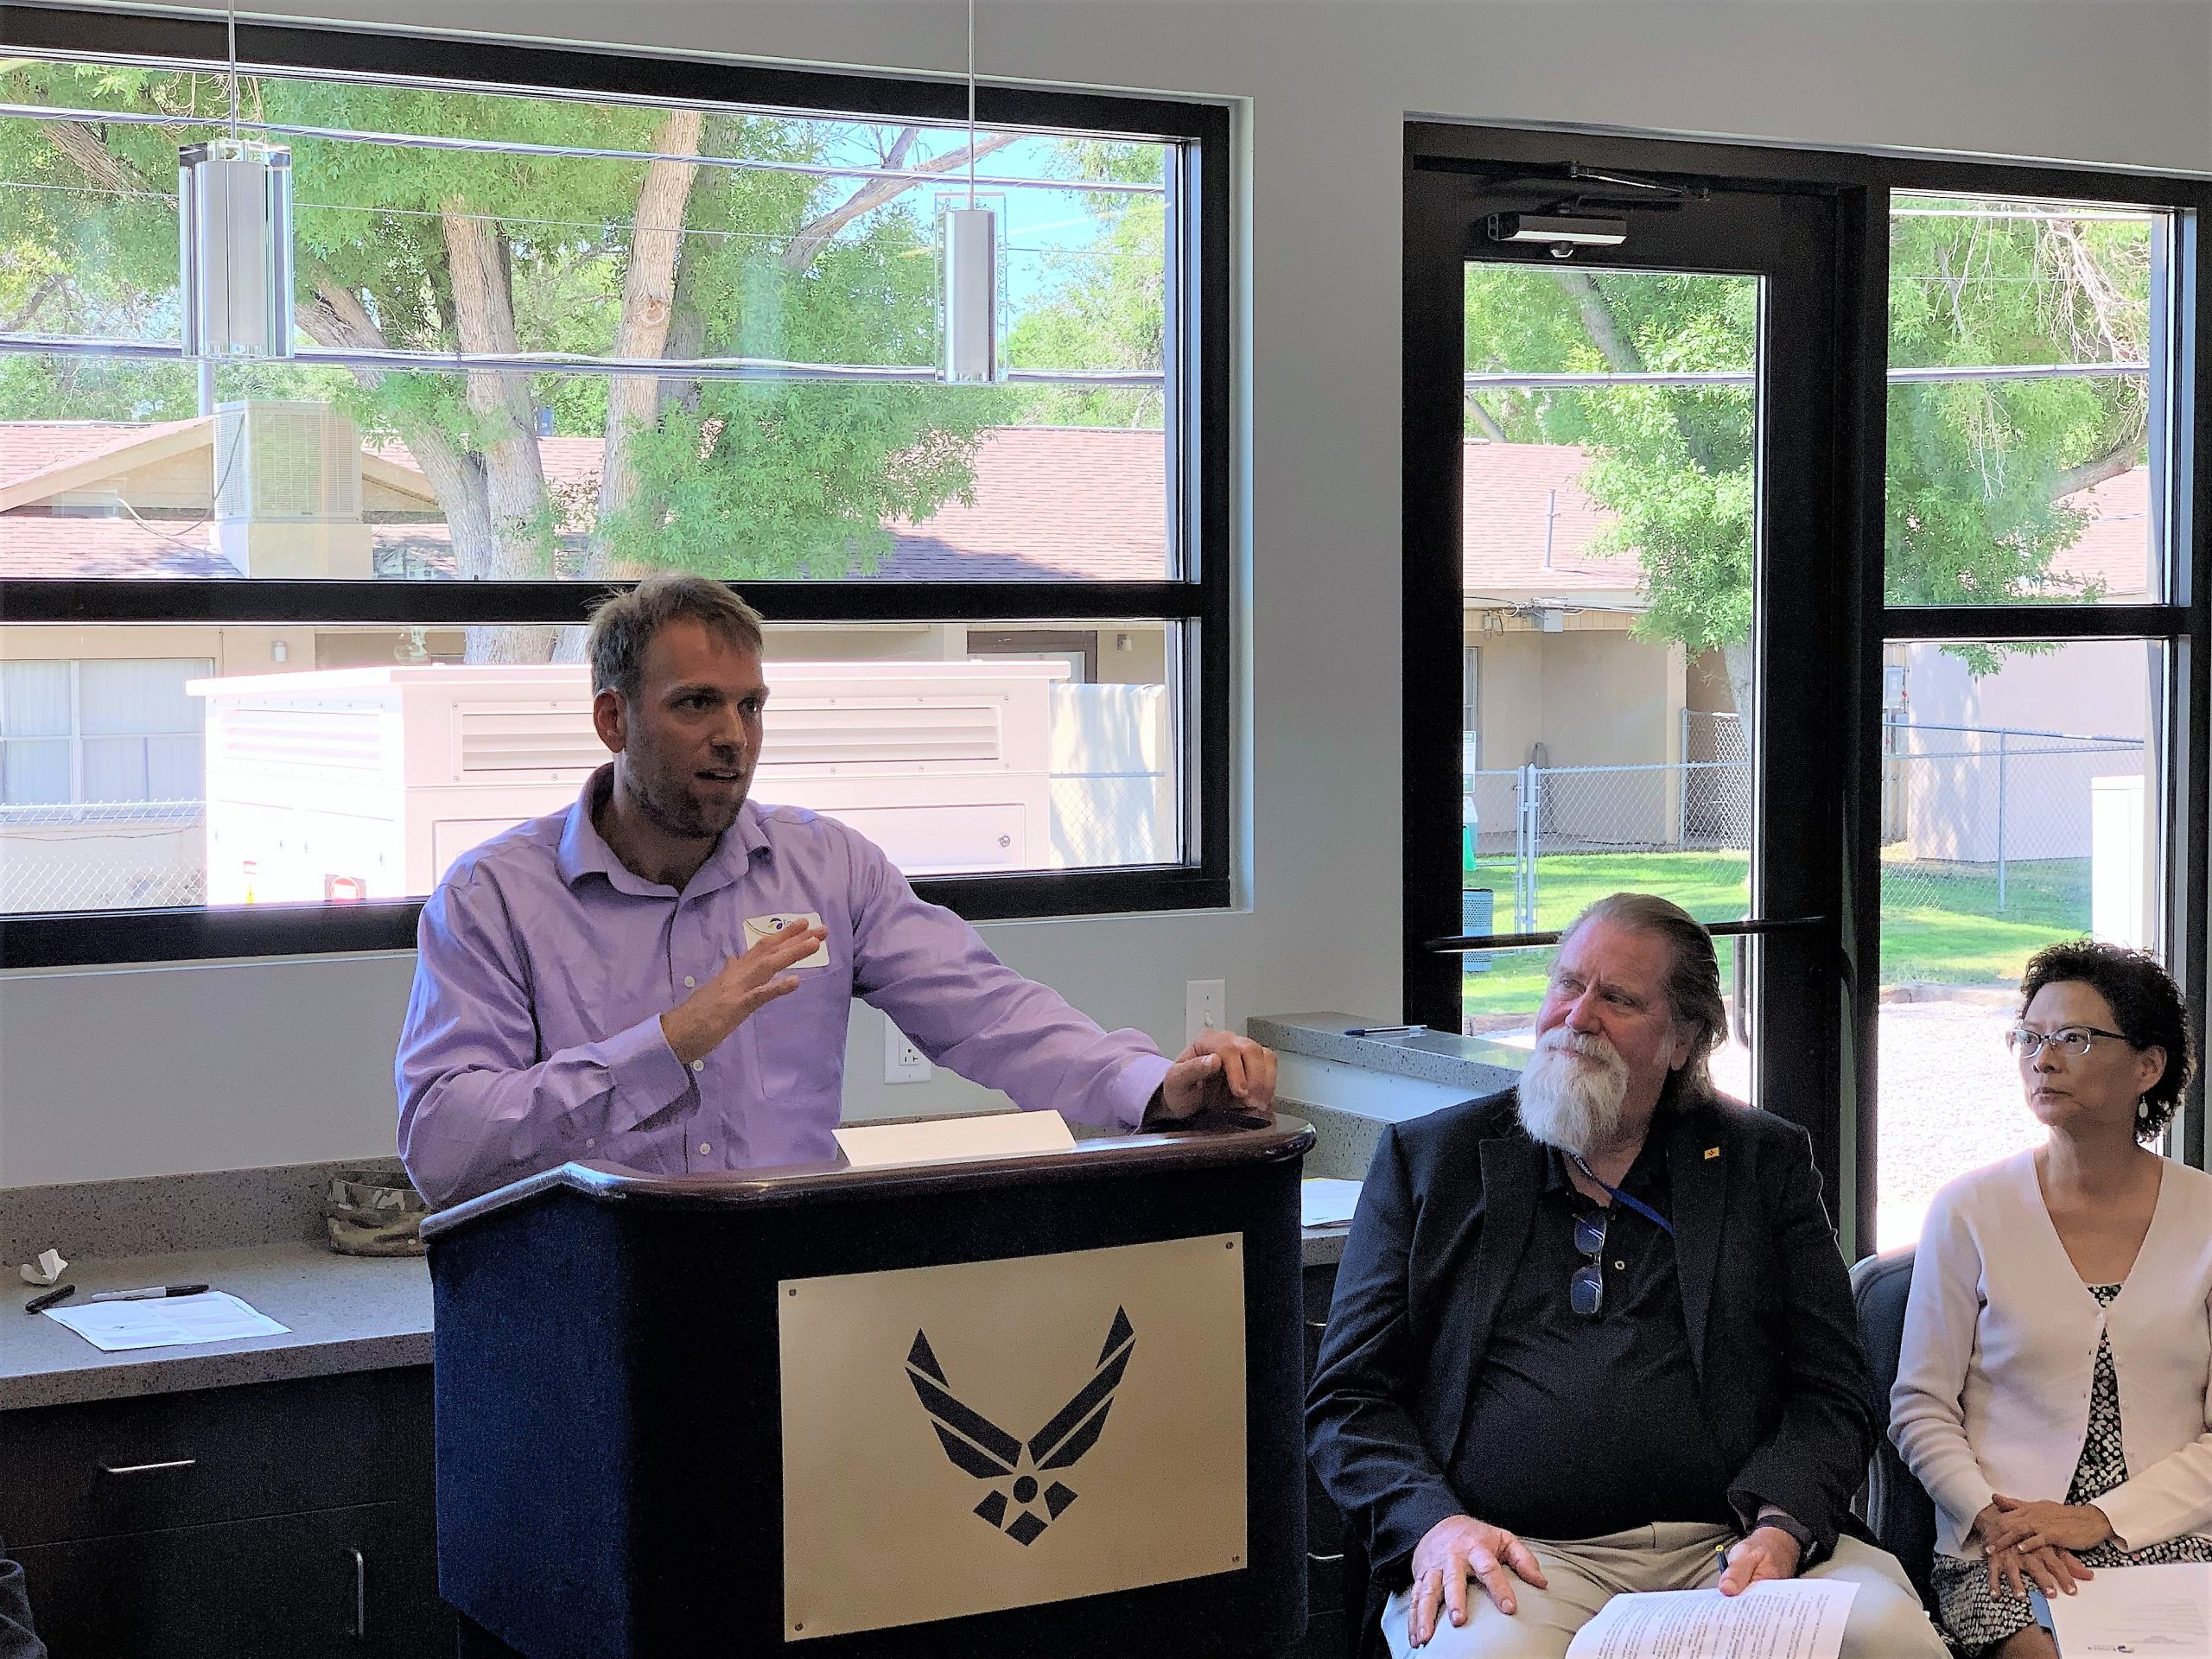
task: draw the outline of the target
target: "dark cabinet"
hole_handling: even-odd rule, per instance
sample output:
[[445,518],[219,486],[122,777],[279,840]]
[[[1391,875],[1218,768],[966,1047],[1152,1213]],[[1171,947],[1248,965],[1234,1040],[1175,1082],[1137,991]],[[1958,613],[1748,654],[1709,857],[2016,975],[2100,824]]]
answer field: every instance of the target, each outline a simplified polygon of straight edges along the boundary
[[454,1647],[452,1616],[436,1597],[430,1369],[410,1367],[0,1413],[0,1532],[21,1560],[38,1627],[56,1659],[306,1658],[376,1652],[381,1659],[446,1659]]
[[[1348,1576],[1358,1576],[1357,1553],[1348,1548],[1346,1522],[1309,1468],[1307,1480],[1309,1627],[1293,1659],[1352,1659],[1364,1586],[1348,1584]],[[1310,1383],[1330,1310],[1337,1270],[1334,1265],[1309,1267],[1305,1270],[1306,1374]]]
[[425,1547],[432,1517],[427,1505],[385,1503],[29,1547],[19,1553],[38,1629],[55,1659],[177,1659],[200,1655],[226,1659],[329,1659],[360,1655],[448,1656],[454,1649],[451,1614],[436,1598],[435,1553]]

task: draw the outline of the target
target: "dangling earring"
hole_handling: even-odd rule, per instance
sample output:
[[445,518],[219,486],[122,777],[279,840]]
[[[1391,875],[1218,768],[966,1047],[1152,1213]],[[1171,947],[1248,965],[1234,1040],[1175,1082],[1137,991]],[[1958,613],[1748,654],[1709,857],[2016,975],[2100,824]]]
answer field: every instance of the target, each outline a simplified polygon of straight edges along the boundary
[[2139,1097],[2138,1107],[2137,1115],[2139,1121],[2147,1122],[2150,1116],[2150,1110],[2146,1100]]

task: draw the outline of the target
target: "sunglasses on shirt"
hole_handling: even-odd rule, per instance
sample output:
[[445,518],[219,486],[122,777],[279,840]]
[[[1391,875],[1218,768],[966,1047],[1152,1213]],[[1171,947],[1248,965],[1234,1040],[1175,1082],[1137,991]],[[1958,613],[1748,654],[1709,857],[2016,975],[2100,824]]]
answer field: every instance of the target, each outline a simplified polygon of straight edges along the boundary
[[1577,1315],[1595,1317],[1602,1311],[1605,1287],[1602,1264],[1609,1218],[1606,1211],[1581,1214],[1575,1217],[1573,1239],[1576,1249],[1588,1259],[1573,1272],[1569,1283],[1570,1306]]

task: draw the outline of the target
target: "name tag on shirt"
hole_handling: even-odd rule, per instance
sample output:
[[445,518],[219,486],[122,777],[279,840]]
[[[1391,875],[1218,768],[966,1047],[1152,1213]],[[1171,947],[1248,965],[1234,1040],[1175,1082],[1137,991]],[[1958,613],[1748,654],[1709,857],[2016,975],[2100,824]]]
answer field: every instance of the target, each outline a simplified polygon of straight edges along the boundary
[[[772,938],[788,925],[822,925],[822,918],[818,913],[809,912],[779,913],[746,918],[744,925],[745,946],[747,950]],[[825,939],[811,954],[792,965],[795,970],[829,965],[830,957]]]

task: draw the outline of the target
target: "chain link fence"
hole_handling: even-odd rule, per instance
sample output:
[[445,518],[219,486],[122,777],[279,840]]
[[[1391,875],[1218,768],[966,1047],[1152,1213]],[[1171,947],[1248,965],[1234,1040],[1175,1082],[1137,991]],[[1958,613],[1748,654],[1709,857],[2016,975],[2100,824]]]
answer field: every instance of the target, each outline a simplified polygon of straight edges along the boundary
[[[1883,900],[1885,912],[1916,909],[2012,918],[2076,932],[2089,931],[2098,791],[2133,786],[2138,824],[2146,753],[2140,739],[2025,729],[1912,724],[1894,721],[1884,733]],[[1463,774],[1464,886],[1494,892],[1495,931],[1535,931],[1543,859],[1560,855],[1749,852],[1756,830],[1752,772],[1739,724],[1732,716],[1684,713],[1678,763],[1590,766],[1522,766]]]
[[2146,769],[2141,740],[2013,728],[1916,724],[1893,720],[1884,726],[1883,898],[1885,909],[1926,909],[2029,919],[2075,932],[2090,930],[2097,791],[2118,780],[2139,793]]
[[1541,860],[1566,855],[1749,852],[1754,825],[1751,770],[1734,717],[1682,712],[1681,760],[1669,763],[1563,766],[1532,763],[1515,769],[1470,771],[1463,778],[1464,886],[1493,890],[1496,931],[1537,931]]
[[0,914],[190,906],[205,903],[204,804],[198,800],[0,806]]
[[1179,855],[1179,838],[1175,833],[1173,777],[1165,772],[1135,770],[1125,772],[1053,774],[1050,779],[1052,856],[1054,868],[1079,868],[1174,862]]

